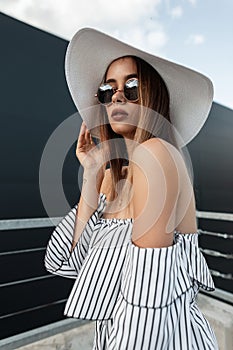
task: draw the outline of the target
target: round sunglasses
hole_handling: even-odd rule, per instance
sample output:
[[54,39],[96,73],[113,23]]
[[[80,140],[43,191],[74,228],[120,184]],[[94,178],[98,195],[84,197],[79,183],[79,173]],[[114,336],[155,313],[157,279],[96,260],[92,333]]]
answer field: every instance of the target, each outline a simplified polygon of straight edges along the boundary
[[129,102],[134,102],[138,101],[139,97],[138,96],[138,92],[139,82],[137,78],[131,78],[125,82],[124,89],[125,90],[120,90],[115,88],[109,83],[105,83],[101,84],[95,97],[97,97],[99,102],[104,105],[108,105],[112,103],[112,97],[115,93],[119,91],[124,93],[124,95],[125,99]]

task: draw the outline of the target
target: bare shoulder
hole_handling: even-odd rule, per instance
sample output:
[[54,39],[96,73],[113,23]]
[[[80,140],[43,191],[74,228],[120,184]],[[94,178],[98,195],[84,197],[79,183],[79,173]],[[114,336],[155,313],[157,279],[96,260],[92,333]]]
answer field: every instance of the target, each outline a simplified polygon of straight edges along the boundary
[[164,140],[160,138],[152,138],[145,141],[136,147],[133,153],[132,159],[134,163],[140,164],[144,167],[149,163],[151,168],[157,163],[163,170],[167,170],[176,172],[181,171],[182,167],[184,171],[184,162],[180,153],[173,145]]
[[172,155],[176,156],[181,157],[181,155],[178,149],[170,143],[160,138],[156,137],[147,140],[140,144],[140,147],[150,150],[150,151],[162,156],[168,155],[168,152]]

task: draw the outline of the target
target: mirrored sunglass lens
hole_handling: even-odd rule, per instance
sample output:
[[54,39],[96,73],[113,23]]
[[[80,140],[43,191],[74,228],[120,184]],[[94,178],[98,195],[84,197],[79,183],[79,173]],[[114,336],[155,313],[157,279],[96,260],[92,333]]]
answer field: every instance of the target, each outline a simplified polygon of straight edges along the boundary
[[128,81],[127,81],[125,85],[124,93],[126,98],[127,99],[131,101],[136,101],[138,98],[138,80],[136,79],[132,79]]
[[99,87],[97,95],[100,102],[100,103],[105,104],[110,103],[112,99],[113,93],[113,89],[111,85],[107,84],[104,84]]

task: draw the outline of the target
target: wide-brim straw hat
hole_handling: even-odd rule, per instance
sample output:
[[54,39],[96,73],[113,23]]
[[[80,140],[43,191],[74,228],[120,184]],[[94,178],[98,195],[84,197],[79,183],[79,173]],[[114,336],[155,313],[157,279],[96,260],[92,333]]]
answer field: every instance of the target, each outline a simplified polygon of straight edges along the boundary
[[213,85],[210,79],[202,74],[184,66],[162,58],[136,48],[94,29],[88,28],[83,28],[74,35],[67,48],[65,60],[65,71],[67,83],[74,102],[84,122],[87,114],[86,111],[91,110],[94,106],[99,105],[95,95],[102,80],[105,72],[108,66],[114,59],[128,55],[138,56],[146,61],[157,70],[164,80],[169,91],[170,99],[170,116],[171,122],[177,130],[183,141],[183,146],[190,142],[199,132],[207,119],[211,106],[213,98]]

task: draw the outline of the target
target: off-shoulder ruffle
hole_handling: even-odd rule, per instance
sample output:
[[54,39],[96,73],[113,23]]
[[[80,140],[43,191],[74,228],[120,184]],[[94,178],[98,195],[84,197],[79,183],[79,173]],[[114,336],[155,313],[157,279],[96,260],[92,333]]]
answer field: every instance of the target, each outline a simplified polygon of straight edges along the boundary
[[64,217],[56,227],[52,234],[47,246],[44,262],[47,270],[51,273],[61,275],[61,276],[75,278],[87,253],[89,245],[96,223],[102,216],[102,214],[106,205],[106,196],[102,193],[99,194],[97,209],[93,213],[87,222],[77,244],[71,254],[71,249],[75,225],[75,220],[78,208],[76,204]]
[[[174,243],[172,246],[160,248],[141,248],[136,246],[130,241],[130,247],[127,253],[126,262],[124,269],[122,291],[123,295],[132,303],[138,303],[154,307],[159,307],[171,302],[195,284],[200,288],[212,292],[215,288],[212,277],[205,259],[198,245],[198,241],[199,231],[191,233],[184,234],[179,231],[175,230],[174,235]],[[149,283],[156,287],[151,289],[151,296],[146,293],[136,291],[147,289]],[[102,194],[101,199],[105,205],[106,200],[106,196]],[[163,288],[168,291],[167,298],[164,297]],[[117,219],[121,221],[131,219]],[[145,282],[145,289],[141,284]]]
[[173,245],[168,247],[156,248],[140,248],[131,243],[127,253],[126,262],[123,271],[121,290],[123,297],[128,303],[144,307],[156,308],[163,307],[170,304],[195,284],[199,287],[211,291],[215,289],[214,284],[204,257],[198,247],[198,232],[187,234],[182,234],[176,231]]
[[[200,287],[209,290],[214,290],[214,284],[204,257],[198,247],[198,232],[186,234],[175,231],[173,246],[158,248],[141,248],[134,245],[131,240],[133,220],[127,219],[101,219],[106,203],[106,194],[100,193],[97,215],[89,219],[88,226],[92,225],[92,233],[98,221],[97,227],[89,243],[88,257],[84,262],[67,303],[65,311],[66,315],[80,318],[95,319],[108,319],[113,309],[119,292],[129,304],[153,308],[163,307],[170,304],[189,289],[195,286],[195,293]],[[101,289],[105,293],[100,293],[98,283],[102,284]]]

